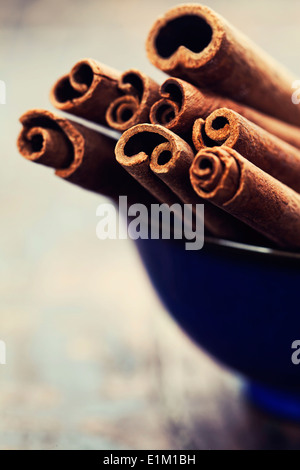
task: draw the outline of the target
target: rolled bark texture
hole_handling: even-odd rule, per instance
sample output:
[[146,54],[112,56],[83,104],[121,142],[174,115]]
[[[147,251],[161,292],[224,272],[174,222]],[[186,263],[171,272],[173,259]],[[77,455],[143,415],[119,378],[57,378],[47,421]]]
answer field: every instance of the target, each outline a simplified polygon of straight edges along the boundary
[[118,88],[118,83],[121,73],[111,68],[92,59],[89,58],[78,61],[72,68],[69,74],[63,76],[55,83],[50,93],[50,102],[58,109],[99,124],[106,125],[106,112],[112,101],[121,96],[121,92]]
[[152,124],[157,124],[162,125],[181,136],[189,139],[194,122],[198,118],[206,119],[211,113],[221,108],[226,108],[234,110],[242,116],[283,140],[300,149],[300,132],[299,127],[294,126],[262,113],[250,107],[213,93],[209,91],[202,90],[183,80],[173,77],[166,80],[160,87],[160,99],[154,103],[150,111],[150,120]]
[[155,22],[147,38],[146,46],[149,59],[157,67],[168,74],[185,80],[201,88],[207,88],[219,94],[233,99],[293,125],[300,126],[300,105],[293,104],[291,98],[291,88],[296,78],[280,65],[222,17],[209,8],[198,4],[187,4],[174,7]]
[[190,180],[196,194],[202,199],[209,201],[250,226],[283,248],[300,249],[300,195],[276,179],[254,165],[230,147],[224,147],[203,148],[196,156],[190,169]]
[[195,122],[193,130],[193,139],[196,150],[200,150],[205,147],[220,146],[226,146],[234,149],[241,154],[258,167],[292,188],[300,193],[300,150],[292,146],[249,121],[234,111],[223,108],[212,113],[205,121],[200,119]]
[[[170,205],[175,203],[192,204],[204,204],[204,200],[200,201],[193,191],[189,179],[189,170],[194,158],[194,154],[191,148],[185,141],[169,130],[159,125],[142,124],[131,128],[122,135],[115,149],[117,161],[161,202]],[[205,227],[212,234],[219,237],[246,241],[254,243],[261,240],[246,226],[210,204],[205,203]]]
[[20,121],[23,127],[19,135],[17,143],[19,151],[27,160],[54,168],[55,174],[63,179],[81,187],[104,195],[117,201],[120,195],[127,195],[130,201],[143,203],[147,204],[154,201],[150,194],[127,173],[116,161],[114,155],[116,140],[45,110],[34,109],[22,115]]
[[122,74],[118,82],[118,89],[123,94],[111,102],[106,112],[106,123],[112,128],[122,132],[138,124],[149,122],[149,116],[151,107],[159,98],[159,85],[151,78],[138,70],[132,69]]

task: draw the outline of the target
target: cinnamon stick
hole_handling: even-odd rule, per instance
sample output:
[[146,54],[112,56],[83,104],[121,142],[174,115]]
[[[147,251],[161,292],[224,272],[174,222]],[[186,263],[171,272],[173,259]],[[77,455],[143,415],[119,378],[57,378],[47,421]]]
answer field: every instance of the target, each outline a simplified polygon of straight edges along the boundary
[[293,104],[291,98],[291,87],[295,79],[292,75],[232,26],[222,17],[207,7],[195,4],[179,5],[170,10],[155,22],[148,36],[146,46],[149,59],[155,66],[171,75],[181,78],[197,86],[210,89],[220,95],[228,97],[296,126],[300,126],[300,105]]
[[[126,170],[155,196],[158,200],[169,205],[179,202],[189,204],[201,203],[191,187],[189,179],[189,169],[194,158],[194,153],[187,143],[168,129],[158,125],[140,124],[124,132],[117,144],[115,151],[117,160]],[[213,235],[224,238],[244,240],[247,234],[247,240],[257,239],[249,229],[245,230],[245,226],[218,209],[209,204],[205,204],[205,226]]]
[[76,63],[72,68],[69,74],[63,76],[55,83],[50,93],[50,102],[58,109],[100,124],[106,124],[106,120],[105,116],[107,109],[111,102],[121,95],[118,85],[118,80],[120,79],[121,73],[111,68],[92,59],[83,59]]
[[171,205],[180,201],[173,191],[154,175],[150,168],[150,164],[153,154],[160,154],[162,159],[169,155],[170,150],[184,156],[188,154],[194,156],[193,152],[187,143],[171,132],[161,126],[154,126],[150,124],[139,124],[129,129],[123,133],[118,142],[115,149],[116,159],[121,166],[146,188],[161,202]]
[[219,146],[223,145],[234,149],[241,154],[258,167],[292,188],[296,191],[300,193],[300,150],[299,150],[252,123],[234,111],[225,108],[221,108],[210,115],[205,121],[200,119],[195,122],[193,130],[193,139],[196,150],[200,150],[205,147]]
[[55,168],[55,174],[65,180],[89,190],[102,194],[117,201],[120,195],[127,195],[131,202],[139,202],[147,204],[154,200],[145,189],[140,185],[115,161],[114,154],[115,140],[48,111],[40,109],[35,109],[27,112],[21,116],[20,121],[23,127],[17,141],[18,148],[22,156],[31,161]]
[[199,197],[213,203],[244,222],[282,247],[300,249],[300,195],[291,189],[251,163],[232,148],[224,146],[203,149],[196,156],[190,168],[190,178],[192,186]]
[[118,82],[118,88],[123,94],[111,102],[106,112],[106,119],[107,123],[110,127],[122,132],[140,123],[144,123],[149,122],[149,115],[150,109],[154,102],[159,99],[159,85],[147,75],[135,69],[131,69],[122,74]]
[[211,92],[201,90],[183,80],[173,77],[166,80],[160,87],[160,99],[154,103],[150,111],[150,120],[152,124],[161,124],[179,135],[189,138],[195,119],[200,118],[205,119],[214,111],[220,108],[228,108],[233,110],[264,129],[296,147],[300,149],[300,135],[299,128],[269,116],[247,106],[224,97],[214,94]]

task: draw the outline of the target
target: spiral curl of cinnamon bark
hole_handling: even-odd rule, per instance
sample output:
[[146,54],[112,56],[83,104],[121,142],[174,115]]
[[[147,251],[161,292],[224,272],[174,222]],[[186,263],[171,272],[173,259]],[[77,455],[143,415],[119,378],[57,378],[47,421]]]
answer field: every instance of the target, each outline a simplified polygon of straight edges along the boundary
[[56,175],[76,185],[112,198],[117,202],[120,195],[127,195],[130,202],[140,202],[148,205],[153,201],[148,192],[139,184],[115,161],[114,154],[115,140],[48,111],[35,109],[27,112],[21,116],[20,120],[23,127],[17,141],[18,148],[22,156],[31,161],[55,168]]
[[159,200],[164,203],[171,204],[179,201],[174,192],[166,185],[153,173],[152,169],[172,165],[174,161],[184,161],[188,158],[190,162],[194,155],[192,150],[187,143],[170,131],[162,126],[156,126],[149,124],[142,124],[132,127],[124,133],[119,140],[116,146],[115,152],[117,161]]
[[106,120],[108,125],[113,128],[122,132],[138,124],[148,122],[150,109],[153,104],[159,97],[159,87],[157,83],[145,74],[135,69],[131,69],[123,73],[118,82],[118,89],[123,94],[111,102],[106,112]]
[[[192,128],[195,120],[200,118],[205,119],[212,113],[221,108],[226,108],[234,110],[242,116],[264,129],[283,140],[300,149],[300,133],[298,127],[291,125],[267,115],[247,106],[224,97],[212,93],[205,90],[201,90],[183,80],[173,77],[166,80],[160,87],[160,98],[152,107],[150,111],[150,123],[162,125],[189,140]],[[195,141],[196,149],[200,149]]]
[[[203,203],[195,194],[189,180],[189,170],[194,158],[194,153],[188,144],[182,139],[171,131],[159,125],[141,124],[126,131],[120,138],[115,150],[117,160],[122,166],[160,201],[169,205],[176,203],[192,204]],[[205,227],[216,236],[237,240],[253,240],[258,238],[246,226],[210,204],[205,204]]]
[[100,124],[106,124],[105,114],[107,109],[111,102],[121,95],[118,84],[121,73],[92,59],[82,59],[73,66],[69,74],[65,75],[55,83],[50,93],[50,102],[58,109]]
[[205,147],[222,146],[230,147],[234,149],[254,164],[280,181],[291,187],[298,192],[300,192],[300,179],[298,175],[300,174],[300,150],[292,146],[249,121],[234,111],[225,108],[221,108],[210,115],[205,121],[201,119],[196,120],[193,129],[193,141],[196,149],[200,150]]
[[235,159],[235,153],[229,147],[215,147],[211,149],[204,149],[197,154],[190,169],[190,176],[192,185],[196,192],[201,198],[210,200],[219,205],[223,205],[233,197],[238,190],[240,183],[240,173],[238,165]]
[[70,177],[81,165],[84,153],[84,139],[77,126],[69,121],[54,114],[49,111],[41,109],[34,109],[27,112],[21,116],[20,121],[23,127],[19,135],[17,143],[18,148],[22,156],[31,161],[45,165],[56,169],[56,175],[66,178]]
[[211,202],[251,227],[280,246],[291,249],[300,249],[300,195],[293,190],[253,164],[233,149],[225,146],[202,149],[196,156],[190,168],[190,180],[196,194],[201,198]]

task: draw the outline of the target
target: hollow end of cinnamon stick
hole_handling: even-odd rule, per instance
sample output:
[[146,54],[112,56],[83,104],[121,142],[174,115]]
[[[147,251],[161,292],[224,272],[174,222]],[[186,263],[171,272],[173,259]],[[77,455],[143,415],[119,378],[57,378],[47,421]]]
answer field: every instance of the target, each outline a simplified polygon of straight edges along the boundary
[[169,78],[160,86],[160,99],[154,103],[150,111],[150,122],[155,125],[161,125],[175,132],[178,127],[182,127],[185,123],[180,120],[180,112],[182,108],[184,99],[184,88],[182,85],[182,81],[174,78]]
[[123,73],[118,83],[118,89],[123,94],[111,102],[106,112],[106,120],[108,125],[113,128],[122,132],[138,124],[149,122],[149,114],[151,106],[159,98],[159,86],[155,81],[145,74],[135,69],[131,69]]
[[220,108],[209,115],[205,120],[201,119],[197,119],[194,124],[192,133],[193,139],[193,143],[197,151],[201,150],[203,148],[225,145],[231,147],[233,147],[238,140],[240,127],[239,122],[239,115],[230,109],[224,108]]
[[182,161],[179,157],[185,153],[193,154],[188,144],[173,133],[162,126],[147,124],[141,124],[127,130],[121,137],[116,146],[115,152],[117,160],[121,165],[145,187],[160,201],[164,203],[171,204],[180,201],[172,189],[166,184],[153,172],[162,173],[169,171],[175,164],[175,162]]
[[64,172],[71,167],[74,162],[74,148],[68,134],[80,143],[80,136],[73,127],[59,117],[48,111],[40,109],[35,109],[26,112],[21,116],[20,121],[23,127],[17,139],[17,146],[20,153],[23,157],[31,161],[45,165],[55,169],[59,171]]
[[[221,141],[224,143],[226,137],[220,136],[220,132],[210,139],[209,135],[211,131],[216,130],[221,131],[225,126],[230,116],[222,116],[222,110],[220,114],[211,115],[221,109],[228,109],[234,111],[263,129],[295,147],[300,148],[300,136],[299,127],[292,125],[263,113],[244,104],[236,102],[231,99],[225,97],[196,87],[182,79],[173,77],[166,80],[160,87],[160,99],[154,103],[150,111],[150,123],[162,125],[179,135],[183,137],[190,142],[192,129],[196,126],[195,120],[202,119],[206,119],[206,123],[207,133],[203,127],[204,135],[202,139],[200,129],[203,128],[199,124],[198,133],[200,140],[198,144],[197,133],[194,129],[194,143],[197,150],[205,146],[212,146]],[[230,129],[233,130],[232,123],[233,119],[230,123]],[[206,140],[205,145],[202,140]]]
[[209,200],[219,205],[223,205],[227,202],[237,193],[240,183],[240,171],[236,159],[232,157],[233,150],[229,148],[219,147],[215,147],[201,150],[196,156],[190,168],[190,179],[192,186],[199,197]]
[[208,200],[216,205],[281,247],[300,250],[300,197],[298,193],[252,163],[235,150],[229,147],[215,147],[208,149],[203,149],[196,156],[190,170],[190,181],[196,193],[202,198]]
[[150,124],[140,124],[129,129],[120,137],[115,150],[117,161],[122,165],[130,167],[146,161],[150,164],[150,158],[154,149],[159,145],[168,141],[164,135],[164,128],[161,128],[162,133],[154,132],[154,127]]
[[50,92],[50,101],[56,108],[98,123],[105,124],[105,113],[111,101],[117,98],[120,94],[117,87],[117,83],[121,74],[112,68],[100,63],[90,58],[86,58],[79,61],[74,65],[69,73],[63,76],[55,83]]
[[87,189],[95,190],[99,189],[99,183],[103,178],[100,174],[96,174],[96,170],[105,172],[107,169],[115,166],[113,150],[115,144],[114,140],[93,130],[69,120],[47,110],[41,109],[34,109],[28,111],[21,116],[20,121],[23,127],[19,135],[17,142],[18,149],[22,156],[29,160],[54,168],[57,176],[72,182]]
[[131,128],[122,135],[116,146],[116,156],[118,161],[123,165],[130,167],[146,160],[148,164],[159,169],[164,168],[173,164],[174,160],[178,161],[180,152],[185,151],[192,156],[193,152],[187,143],[170,131],[164,127],[159,125],[145,124],[141,124]]
[[170,10],[162,17],[157,20],[150,31],[146,43],[146,48],[149,60],[157,67],[166,72],[173,72],[182,65],[187,68],[192,69],[196,67],[203,66],[213,59],[220,46],[224,34],[221,28],[217,27],[218,23],[218,17],[214,12],[205,6],[193,4],[180,5]]
[[91,93],[93,88],[101,81],[101,77],[98,65],[91,59],[82,59],[73,66],[69,74],[66,74],[57,81],[52,88],[50,95],[50,99],[52,103],[56,108],[67,111],[72,105],[73,100],[77,100],[79,102],[85,99],[84,96],[87,92]]
[[291,84],[296,80],[294,76],[219,15],[207,7],[196,4],[178,5],[169,11],[155,22],[147,38],[146,47],[149,59],[155,66],[171,75],[185,80],[201,88],[207,88],[222,96],[227,97],[256,109],[266,114],[296,126],[300,127],[300,106],[292,103],[291,96]]
[[199,150],[206,147],[221,146],[231,147],[259,168],[293,189],[298,192],[300,191],[300,183],[299,179],[300,165],[300,151],[298,149],[265,130],[234,111],[224,108],[222,108],[209,115],[205,122],[202,120],[195,121],[193,129],[193,140],[195,148]]

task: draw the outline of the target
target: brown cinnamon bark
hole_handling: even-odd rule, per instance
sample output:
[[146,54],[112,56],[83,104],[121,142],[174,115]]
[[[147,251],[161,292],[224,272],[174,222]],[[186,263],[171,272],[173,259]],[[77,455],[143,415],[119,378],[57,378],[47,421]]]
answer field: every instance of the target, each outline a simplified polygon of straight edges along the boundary
[[205,147],[219,146],[223,145],[234,149],[245,157],[254,164],[280,181],[291,187],[298,192],[300,192],[300,150],[299,150],[257,126],[235,112],[226,108],[222,108],[212,113],[205,121],[200,119],[195,122],[193,130],[193,139],[196,150],[200,150]]
[[[117,161],[136,179],[144,186],[160,201],[169,205],[179,202],[189,204],[201,203],[191,187],[189,179],[189,169],[194,158],[194,153],[188,144],[174,133],[159,125],[141,124],[126,131],[121,137],[115,149]],[[253,240],[253,233],[249,229],[245,230],[245,226],[218,209],[209,204],[205,204],[205,226],[215,236],[237,240]]]
[[146,47],[149,59],[155,66],[171,75],[181,78],[197,86],[209,89],[223,96],[231,98],[291,124],[300,126],[300,105],[293,104],[291,100],[291,88],[295,78],[223,18],[207,7],[194,4],[176,6],[155,22],[148,36]]
[[189,135],[193,126],[195,119],[200,118],[205,119],[214,111],[220,108],[228,108],[234,110],[244,117],[271,133],[294,146],[300,149],[300,133],[299,128],[269,116],[247,106],[226,98],[207,91],[200,90],[194,86],[180,79],[172,77],[166,80],[160,87],[160,95],[161,99],[155,102],[150,111],[150,120],[152,124],[157,124],[162,125],[181,136],[185,136]]
[[107,109],[111,102],[121,95],[118,85],[118,80],[120,79],[121,73],[92,59],[83,59],[76,63],[71,70],[69,74],[65,75],[55,83],[50,93],[50,99],[52,104],[58,109],[100,124],[106,124],[106,120],[105,116]]
[[154,102],[159,99],[159,85],[149,77],[143,73],[135,69],[131,69],[123,73],[118,82],[118,88],[123,95],[112,101],[107,110],[106,115],[107,124],[111,127],[122,132],[138,124],[149,122],[149,115],[150,109]]
[[150,169],[150,163],[153,154],[160,154],[162,159],[171,150],[181,155],[189,154],[193,157],[194,155],[192,150],[187,143],[171,132],[161,126],[154,126],[150,124],[141,124],[133,127],[124,132],[117,143],[115,150],[116,159],[120,165],[155,196],[161,202],[169,205],[180,202],[178,198],[172,190],[161,181]]
[[116,161],[114,155],[115,140],[48,111],[35,109],[27,112],[21,116],[20,121],[23,127],[19,135],[17,145],[22,156],[31,161],[55,168],[56,175],[72,183],[92,191],[102,194],[115,200],[121,195],[127,195],[131,202],[139,202],[147,204],[154,201],[146,190],[133,179]]
[[300,249],[300,195],[254,165],[230,147],[223,146],[204,149],[197,154],[190,168],[190,178],[192,186],[199,197],[215,204],[283,247],[296,249]]

